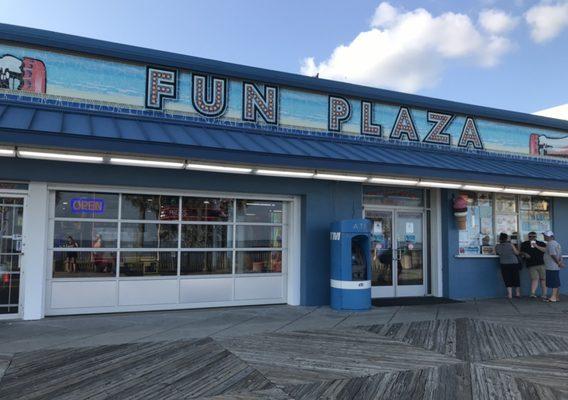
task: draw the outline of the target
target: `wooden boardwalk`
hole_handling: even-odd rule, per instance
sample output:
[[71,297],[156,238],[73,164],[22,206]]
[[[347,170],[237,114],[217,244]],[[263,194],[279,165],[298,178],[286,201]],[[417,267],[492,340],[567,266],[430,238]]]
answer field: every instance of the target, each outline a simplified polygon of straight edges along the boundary
[[277,399],[435,399],[568,399],[568,323],[564,314],[553,320],[550,330],[543,324],[523,324],[511,317],[467,318],[375,325],[351,328],[264,333],[236,338],[201,339],[136,343],[20,352],[9,358],[0,355],[0,399]]

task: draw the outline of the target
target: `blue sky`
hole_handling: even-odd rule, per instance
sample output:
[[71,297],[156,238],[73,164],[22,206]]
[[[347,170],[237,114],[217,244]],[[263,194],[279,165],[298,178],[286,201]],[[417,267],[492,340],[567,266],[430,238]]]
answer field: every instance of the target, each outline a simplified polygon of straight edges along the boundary
[[295,73],[320,73],[320,76],[470,103],[527,112],[532,112],[568,102],[568,0],[480,0],[458,1],[445,0],[399,1],[291,0],[281,1],[243,0],[173,1],[123,0],[75,1],[67,0],[12,2],[0,0],[2,7],[1,22],[50,30]]

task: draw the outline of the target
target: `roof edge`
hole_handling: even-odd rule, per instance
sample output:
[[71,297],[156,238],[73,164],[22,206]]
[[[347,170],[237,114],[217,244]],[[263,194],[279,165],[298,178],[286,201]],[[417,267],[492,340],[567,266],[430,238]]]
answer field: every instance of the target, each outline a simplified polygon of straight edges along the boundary
[[519,112],[457,102],[336,81],[311,77],[302,75],[213,60],[170,52],[117,43],[50,31],[7,24],[0,24],[0,36],[3,40],[56,49],[136,62],[174,67],[275,84],[302,89],[378,101],[405,105],[430,110],[444,111],[457,114],[470,115],[495,120],[519,124],[525,124],[565,131],[568,131],[568,121]]

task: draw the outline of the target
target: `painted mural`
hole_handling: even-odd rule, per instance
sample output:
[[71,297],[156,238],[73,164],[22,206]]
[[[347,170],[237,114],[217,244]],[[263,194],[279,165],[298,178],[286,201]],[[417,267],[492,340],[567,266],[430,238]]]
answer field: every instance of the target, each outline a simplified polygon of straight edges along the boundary
[[348,137],[355,140],[385,141],[391,143],[457,148],[534,156],[554,157],[568,161],[568,132],[494,121],[467,115],[458,115],[379,102],[277,86],[267,83],[252,82],[177,69],[112,60],[0,43],[0,98],[25,102],[40,101],[58,106],[198,122],[211,124],[258,128],[275,132]]

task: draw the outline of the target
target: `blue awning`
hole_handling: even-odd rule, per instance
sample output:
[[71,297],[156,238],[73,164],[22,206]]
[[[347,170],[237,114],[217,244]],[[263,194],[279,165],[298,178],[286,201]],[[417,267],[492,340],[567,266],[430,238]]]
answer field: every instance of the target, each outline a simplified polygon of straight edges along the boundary
[[0,143],[8,145],[44,147],[162,157],[174,157],[222,162],[254,164],[269,166],[320,169],[359,173],[474,181],[482,183],[527,185],[555,189],[568,189],[568,163],[561,160],[537,159],[521,156],[485,153],[460,149],[443,149],[406,144],[394,144],[387,141],[360,141],[336,137],[304,136],[263,131],[259,129],[247,129],[185,123],[141,117],[80,111],[69,109],[6,102],[0,104]]

